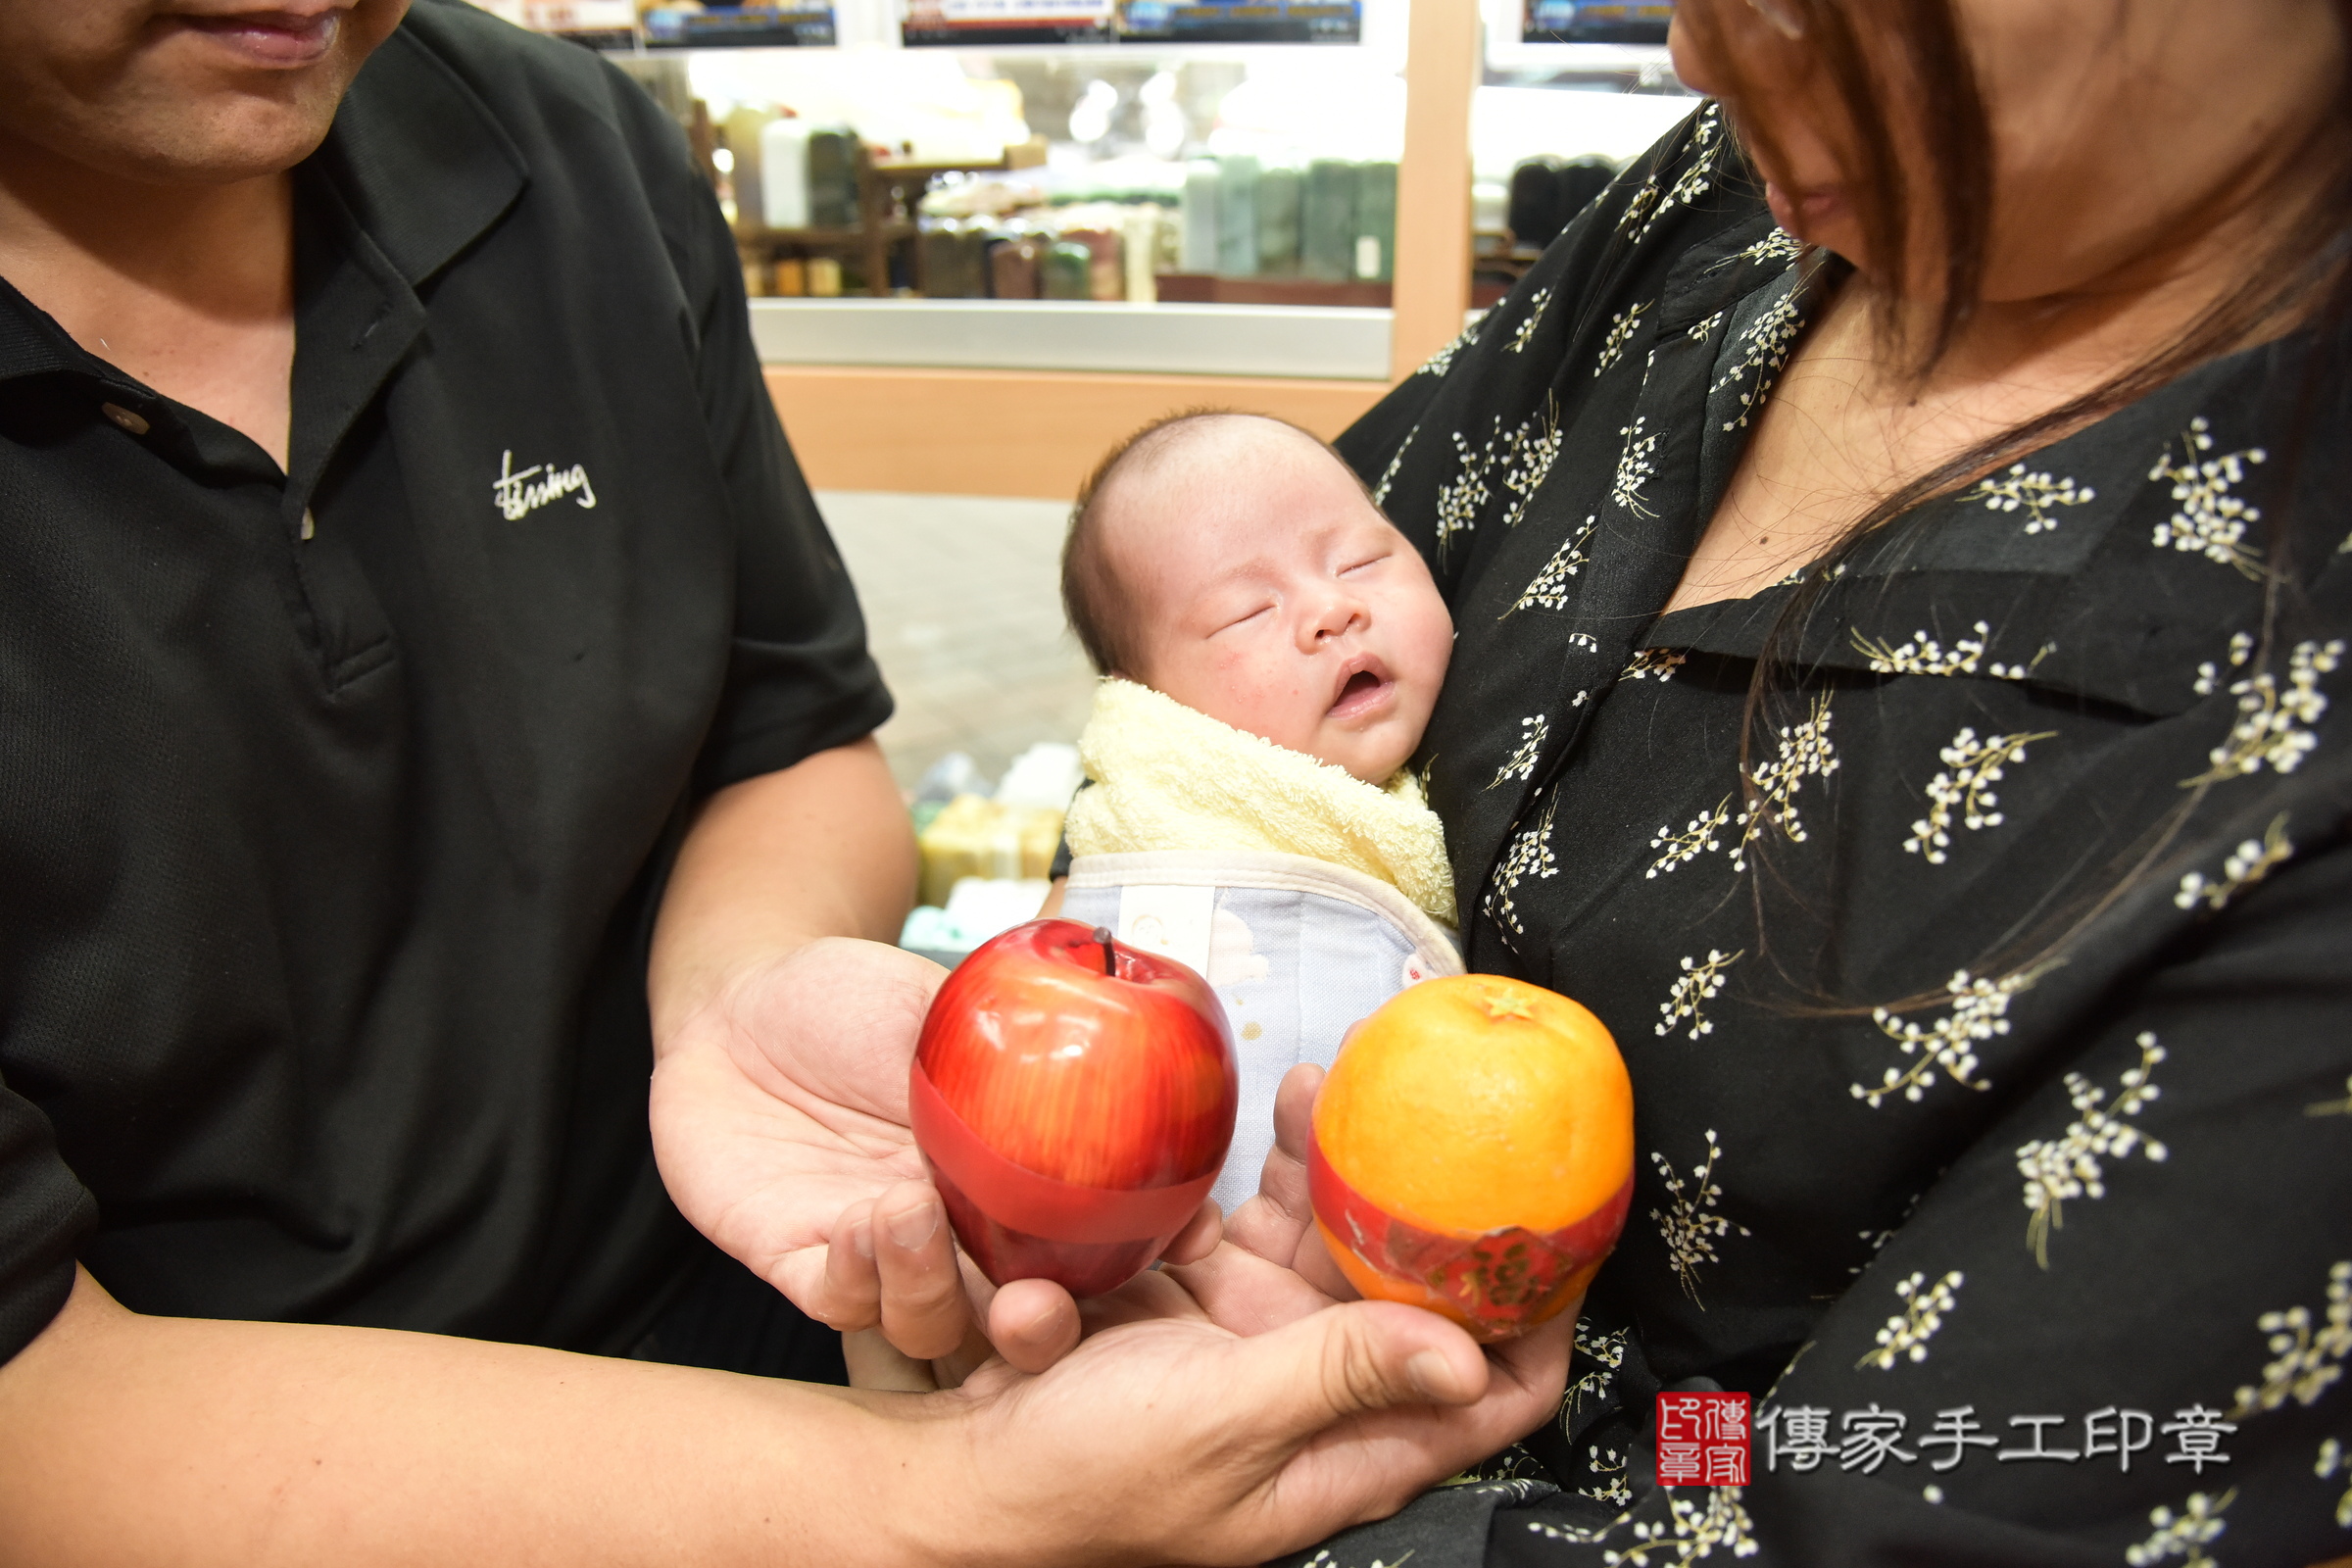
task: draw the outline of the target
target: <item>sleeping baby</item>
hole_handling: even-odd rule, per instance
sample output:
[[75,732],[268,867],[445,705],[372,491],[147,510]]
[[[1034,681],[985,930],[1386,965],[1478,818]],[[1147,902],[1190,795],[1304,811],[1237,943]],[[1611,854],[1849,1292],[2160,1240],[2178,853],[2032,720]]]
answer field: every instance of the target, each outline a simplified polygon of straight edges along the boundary
[[1420,556],[1376,508],[1352,471],[1320,440],[1276,418],[1212,412],[1153,423],[1112,452],[1082,490],[1065,546],[1061,586],[1071,626],[1103,679],[1079,747],[1091,781],[1071,805],[1065,831],[1072,860],[1059,913],[1110,929],[1128,945],[1172,956],[1203,973],[1233,1026],[1242,1085],[1237,1134],[1213,1195],[1228,1211],[1253,1193],[1270,1145],[1275,1088],[1295,1063],[1332,1061],[1348,1027],[1417,979],[1459,972],[1454,897],[1442,827],[1406,763],[1419,742],[1445,675],[1453,640],[1448,613]]

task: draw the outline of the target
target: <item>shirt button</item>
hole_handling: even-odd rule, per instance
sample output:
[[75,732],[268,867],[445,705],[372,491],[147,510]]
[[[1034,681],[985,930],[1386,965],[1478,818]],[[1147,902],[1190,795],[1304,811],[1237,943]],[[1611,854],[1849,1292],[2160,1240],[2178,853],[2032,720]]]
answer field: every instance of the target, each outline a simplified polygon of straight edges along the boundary
[[135,436],[143,436],[149,433],[150,425],[148,420],[136,413],[114,403],[108,402],[101,405],[100,412],[107,419],[125,431]]

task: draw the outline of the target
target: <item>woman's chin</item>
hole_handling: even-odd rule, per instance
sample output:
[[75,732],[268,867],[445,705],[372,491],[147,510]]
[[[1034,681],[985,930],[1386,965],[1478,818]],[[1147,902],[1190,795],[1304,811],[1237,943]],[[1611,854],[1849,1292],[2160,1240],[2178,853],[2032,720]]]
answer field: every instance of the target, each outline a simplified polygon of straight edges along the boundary
[[1769,179],[1765,185],[1767,203],[1778,226],[1802,242],[1843,252],[1838,241],[1846,237],[1845,231],[1851,228],[1852,210],[1842,191],[1833,186],[1793,192]]

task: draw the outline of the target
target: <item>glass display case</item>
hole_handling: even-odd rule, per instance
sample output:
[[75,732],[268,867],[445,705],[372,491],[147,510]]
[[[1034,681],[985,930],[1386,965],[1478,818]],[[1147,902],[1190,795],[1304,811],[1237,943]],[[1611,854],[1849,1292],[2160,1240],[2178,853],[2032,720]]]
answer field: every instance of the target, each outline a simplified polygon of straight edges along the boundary
[[820,484],[1037,495],[1064,493],[1104,441],[1166,408],[1216,403],[1264,409],[1333,433],[1462,328],[1466,312],[1496,299],[1590,192],[1690,109],[1661,42],[1669,5],[1551,0],[839,0],[760,6],[595,0],[476,0],[518,21],[607,50],[685,123],[737,230],[757,338],[787,425]]

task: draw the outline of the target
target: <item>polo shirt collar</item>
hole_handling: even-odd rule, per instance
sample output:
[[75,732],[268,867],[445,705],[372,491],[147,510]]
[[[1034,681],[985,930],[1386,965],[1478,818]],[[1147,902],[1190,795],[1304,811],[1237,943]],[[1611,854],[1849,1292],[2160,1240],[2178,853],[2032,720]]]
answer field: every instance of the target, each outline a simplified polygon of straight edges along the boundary
[[[333,186],[348,221],[409,290],[421,286],[503,217],[527,185],[527,168],[518,149],[477,94],[405,25],[377,49],[349,89],[325,140],[307,167]],[[0,381],[73,370],[117,380],[14,289],[0,289]]]
[[524,157],[477,94],[407,26],[392,34],[361,71],[340,107],[329,135],[311,162],[337,187],[354,220],[412,288],[421,286],[506,214],[528,182]]

